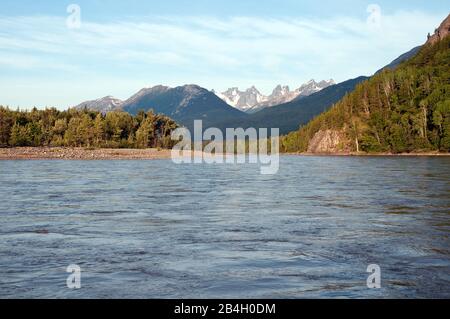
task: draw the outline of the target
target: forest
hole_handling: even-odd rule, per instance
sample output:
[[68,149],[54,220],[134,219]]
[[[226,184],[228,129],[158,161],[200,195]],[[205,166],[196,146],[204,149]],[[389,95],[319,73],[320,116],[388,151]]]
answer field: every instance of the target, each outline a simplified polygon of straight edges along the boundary
[[87,147],[108,148],[170,148],[174,145],[171,139],[171,132],[178,127],[177,123],[164,115],[158,115],[151,111],[146,112],[141,111],[135,117],[125,112],[111,112],[104,114],[95,111],[71,109],[64,111],[60,111],[55,108],[40,110],[34,108],[30,111],[13,110],[0,106],[0,147],[43,146]]
[[433,45],[429,44],[424,46],[416,56],[402,64],[395,70],[385,70],[357,86],[356,90],[347,95],[327,112],[323,113],[298,130],[283,137],[281,143],[282,150],[286,152],[304,152],[308,150],[308,144],[317,132],[324,130],[335,130],[344,133],[347,137],[347,145],[341,145],[357,152],[361,151],[369,153],[385,152],[400,153],[433,151],[450,152],[450,36],[443,40]]

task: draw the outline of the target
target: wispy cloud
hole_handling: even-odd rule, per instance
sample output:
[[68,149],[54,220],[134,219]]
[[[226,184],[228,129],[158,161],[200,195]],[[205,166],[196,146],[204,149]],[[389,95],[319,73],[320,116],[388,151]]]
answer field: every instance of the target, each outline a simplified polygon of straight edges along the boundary
[[[240,16],[224,18],[204,17],[151,17],[104,23],[82,21],[81,29],[67,29],[65,18],[49,16],[10,17],[0,16],[0,70],[27,70],[31,73],[36,70],[62,71],[67,72],[74,78],[89,75],[103,79],[121,76],[126,87],[128,79],[145,78],[148,83],[166,83],[170,85],[196,82],[209,88],[223,89],[228,86],[256,84],[267,90],[279,82],[296,85],[309,78],[333,78],[341,80],[362,74],[369,74],[408,49],[423,42],[427,33],[444,17],[424,13],[404,11],[389,15],[382,15],[379,28],[374,28],[366,23],[365,19],[350,18],[341,16],[330,19],[281,18],[269,19],[258,17]],[[0,75],[0,85],[7,80]],[[129,87],[126,92],[136,89]]]

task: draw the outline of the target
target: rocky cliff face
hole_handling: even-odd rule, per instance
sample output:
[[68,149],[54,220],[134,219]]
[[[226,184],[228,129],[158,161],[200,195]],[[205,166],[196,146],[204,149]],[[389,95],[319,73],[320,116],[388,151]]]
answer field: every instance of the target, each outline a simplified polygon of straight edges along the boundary
[[331,130],[321,130],[315,134],[309,143],[308,148],[308,153],[325,153],[337,153],[348,152],[351,150],[347,147],[349,146],[348,139],[345,134],[341,131]]
[[434,35],[430,35],[429,34],[427,43],[435,44],[436,43],[440,41],[446,37],[450,34],[450,14],[441,24],[435,31]]

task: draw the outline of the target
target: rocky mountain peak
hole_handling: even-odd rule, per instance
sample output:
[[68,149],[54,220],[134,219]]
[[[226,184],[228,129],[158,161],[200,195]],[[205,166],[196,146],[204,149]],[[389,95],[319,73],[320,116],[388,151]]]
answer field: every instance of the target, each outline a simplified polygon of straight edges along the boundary
[[271,95],[267,96],[263,94],[254,86],[249,88],[244,91],[240,91],[237,87],[230,88],[224,92],[220,93],[214,91],[212,92],[228,104],[244,112],[253,113],[264,108],[289,102],[299,97],[308,96],[336,83],[332,80],[325,80],[318,83],[314,80],[310,80],[292,92],[289,87],[290,86],[278,84],[273,90]]
[[234,87],[230,88],[222,94],[224,94],[228,96],[237,96],[239,94],[239,90],[238,87]]
[[135,101],[140,99],[142,96],[154,94],[160,94],[169,90],[171,88],[166,86],[160,85],[144,88],[140,90],[135,94],[125,101],[124,100],[123,104],[131,104]]
[[120,109],[123,102],[121,100],[109,95],[95,100],[86,101],[82,103],[81,103],[74,108],[78,109],[82,109],[86,108],[91,110],[98,111],[104,113],[110,112],[111,111]]
[[273,91],[271,96],[275,97],[276,96],[284,96],[290,93],[290,89],[289,86],[286,86],[278,85]]
[[317,82],[313,79],[311,79],[311,80],[302,85],[295,91],[296,93],[296,98],[305,97],[320,91],[321,90],[327,87],[335,84],[334,80],[330,79],[331,80],[325,80],[318,82]]
[[260,94],[259,90],[253,85],[254,86],[252,86],[248,89],[245,91],[249,93]]
[[192,94],[198,94],[206,90],[199,86],[194,84],[188,84],[190,85],[185,85],[179,88],[187,93]]
[[446,37],[450,34],[450,14],[441,24],[435,31],[433,35],[429,34],[428,37],[427,43],[435,44],[436,43],[440,41]]

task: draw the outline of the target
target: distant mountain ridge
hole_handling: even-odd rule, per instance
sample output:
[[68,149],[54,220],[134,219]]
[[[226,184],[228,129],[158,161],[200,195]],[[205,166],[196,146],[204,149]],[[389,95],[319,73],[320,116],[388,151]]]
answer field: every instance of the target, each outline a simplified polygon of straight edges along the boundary
[[295,99],[311,95],[325,88],[335,84],[334,80],[330,79],[331,80],[316,82],[315,80],[311,80],[303,84],[292,92],[288,86],[279,85],[275,87],[271,94],[267,96],[264,95],[254,86],[244,91],[240,91],[238,87],[234,87],[229,89],[224,92],[220,93],[213,91],[216,95],[228,104],[246,113],[255,113],[265,108],[289,102]]
[[420,50],[422,47],[423,46],[418,46],[401,55],[386,66],[376,72],[377,75],[379,73],[386,69],[393,70],[399,66],[402,63],[410,59],[416,55]]
[[147,98],[159,96],[157,95],[165,93],[170,90],[170,87],[161,85],[156,86],[142,89],[122,103],[122,109],[125,105],[129,106],[133,105],[139,102],[142,97],[147,97]]
[[[194,120],[203,120],[203,128],[216,127],[220,129],[239,127],[271,128],[278,127],[282,135],[298,129],[299,125],[304,125],[316,116],[327,110],[344,96],[355,88],[357,84],[367,79],[367,77],[360,77],[355,79],[332,85],[306,96],[299,95],[289,102],[264,108],[260,111],[255,113],[245,113],[227,104],[214,93],[197,85],[186,85],[173,88],[161,85],[142,89],[127,100],[115,105],[113,109],[98,104],[86,102],[79,104],[82,108],[87,107],[94,110],[115,111],[124,111],[134,115],[141,110],[147,111],[152,109],[157,113],[161,113],[192,130]],[[302,87],[304,94],[309,94],[308,89],[316,90],[311,80]],[[273,91],[284,90],[281,86]],[[100,99],[89,102],[103,101]]]
[[302,98],[299,98],[290,102],[264,109],[256,113],[248,115],[249,117],[239,120],[232,121],[226,120],[215,123],[217,127],[240,127],[247,128],[251,127],[258,128],[280,128],[280,134],[285,134],[297,130],[302,125],[306,124],[315,117],[323,112],[328,110],[332,105],[340,100],[348,93],[354,90],[358,84],[369,78],[363,76],[330,86],[318,92]]
[[141,110],[147,111],[152,109],[157,113],[161,113],[166,115],[189,128],[192,128],[194,120],[203,120],[204,127],[211,126],[217,119],[230,120],[236,120],[246,118],[248,115],[228,105],[214,94],[208,90],[196,85],[186,85],[172,88],[162,86],[156,86],[152,88],[143,89],[120,105],[122,110],[131,114],[135,115]]
[[102,98],[94,100],[84,102],[80,104],[75,107],[77,109],[82,109],[86,108],[95,111],[97,111],[102,113],[106,113],[111,111],[118,110],[121,108],[123,101],[119,99],[115,98],[111,96],[107,96]]
[[[120,110],[135,114],[141,110],[147,111],[152,109],[156,112],[171,117],[179,123],[191,129],[194,120],[199,119],[203,120],[204,127],[216,127],[222,129],[230,127],[280,128],[280,133],[285,134],[297,130],[299,126],[306,124],[314,118],[329,109],[346,95],[354,90],[359,83],[363,82],[370,78],[363,76],[337,84],[332,80],[318,82],[311,80],[292,92],[288,86],[277,85],[270,96],[264,96],[254,87],[247,90],[244,95],[248,95],[241,101],[246,105],[256,104],[258,107],[247,107],[246,112],[240,111],[236,102],[241,100],[242,92],[237,88],[231,88],[222,94],[202,88],[197,85],[187,85],[174,88],[160,85],[142,89],[131,97],[124,101],[108,97],[82,103],[76,107],[81,108],[85,107],[105,113],[111,111]],[[395,69],[402,63],[411,59],[420,47],[416,47],[396,59],[377,73],[385,69]]]

